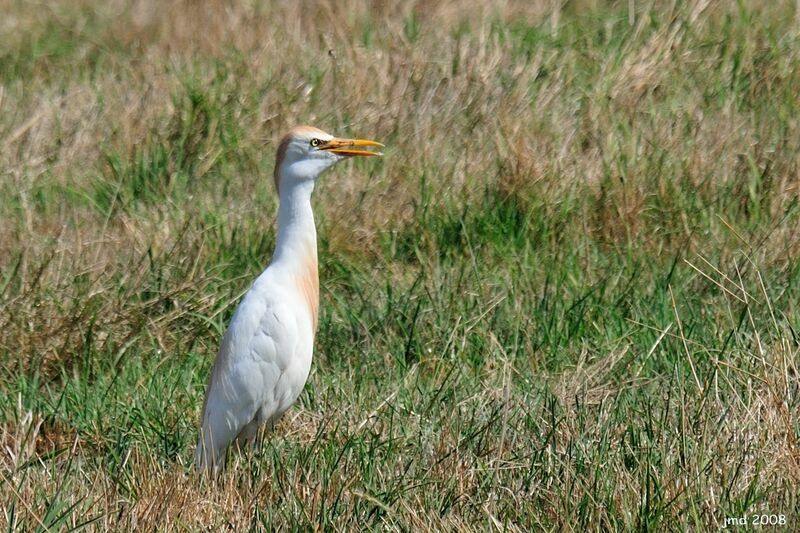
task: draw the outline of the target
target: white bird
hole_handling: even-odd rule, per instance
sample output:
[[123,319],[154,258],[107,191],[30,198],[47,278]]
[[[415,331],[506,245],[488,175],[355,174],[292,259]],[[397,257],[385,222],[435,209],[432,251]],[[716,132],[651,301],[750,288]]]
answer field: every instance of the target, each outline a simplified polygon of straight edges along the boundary
[[358,147],[383,147],[379,142],[362,139],[340,139],[311,126],[294,127],[281,141],[277,151],[274,177],[279,196],[276,246],[271,262],[246,293],[235,312],[223,339],[210,376],[204,402],[195,460],[198,469],[218,471],[224,464],[227,447],[234,442],[240,446],[253,443],[262,425],[271,427],[296,400],[304,387],[311,365],[319,304],[316,230],[311,203],[311,196],[316,180],[327,168],[348,157],[382,155]]

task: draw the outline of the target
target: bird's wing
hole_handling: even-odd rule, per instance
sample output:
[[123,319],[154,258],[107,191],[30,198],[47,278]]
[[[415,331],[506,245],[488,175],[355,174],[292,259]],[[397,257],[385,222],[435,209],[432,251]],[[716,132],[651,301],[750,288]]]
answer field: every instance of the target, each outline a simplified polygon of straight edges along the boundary
[[216,463],[226,448],[245,426],[258,416],[268,420],[280,407],[278,397],[283,394],[277,390],[294,352],[297,325],[290,307],[280,301],[279,292],[257,284],[247,293],[237,309],[223,340],[211,373],[203,409],[201,435],[198,444],[198,465]]

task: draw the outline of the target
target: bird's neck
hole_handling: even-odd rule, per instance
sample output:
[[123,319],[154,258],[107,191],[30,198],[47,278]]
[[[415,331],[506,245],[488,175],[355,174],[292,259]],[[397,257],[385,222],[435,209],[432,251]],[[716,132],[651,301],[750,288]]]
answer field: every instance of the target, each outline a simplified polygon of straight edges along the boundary
[[313,190],[313,181],[294,184],[281,190],[277,222],[278,229],[277,240],[273,262],[287,260],[306,259],[309,254],[313,255],[315,264],[317,255],[315,222],[311,204],[311,194]]
[[311,199],[314,184],[311,180],[292,184],[281,188],[277,225],[278,229],[276,246],[271,265],[279,266],[287,272],[301,295],[305,300],[313,320],[314,329],[316,330],[319,292],[316,232]]

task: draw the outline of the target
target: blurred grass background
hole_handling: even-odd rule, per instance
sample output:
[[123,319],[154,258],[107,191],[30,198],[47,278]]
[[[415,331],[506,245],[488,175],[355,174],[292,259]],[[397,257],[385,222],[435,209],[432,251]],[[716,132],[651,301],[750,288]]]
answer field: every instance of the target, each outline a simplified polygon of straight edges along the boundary
[[[154,0],[43,2],[0,0],[0,523],[6,529],[191,529],[679,530],[721,527],[726,516],[785,514],[787,529],[796,528],[800,477],[798,356],[800,23],[795,2],[441,1],[158,2]],[[342,164],[321,180],[314,197],[320,245],[321,312],[313,372],[301,398],[260,452],[237,459],[217,484],[200,483],[190,467],[205,380],[222,333],[239,298],[270,258],[277,200],[271,178],[276,138],[300,122],[385,142],[385,158]]]

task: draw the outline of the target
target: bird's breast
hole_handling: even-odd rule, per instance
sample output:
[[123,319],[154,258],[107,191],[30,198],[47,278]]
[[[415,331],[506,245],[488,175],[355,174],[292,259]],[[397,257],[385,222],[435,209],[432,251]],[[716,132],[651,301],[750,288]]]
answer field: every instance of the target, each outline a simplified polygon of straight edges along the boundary
[[301,298],[312,320],[313,333],[316,332],[318,322],[319,300],[319,286],[318,265],[317,261],[316,250],[308,249],[305,254],[300,263],[300,268],[294,273],[293,278],[297,291]]

